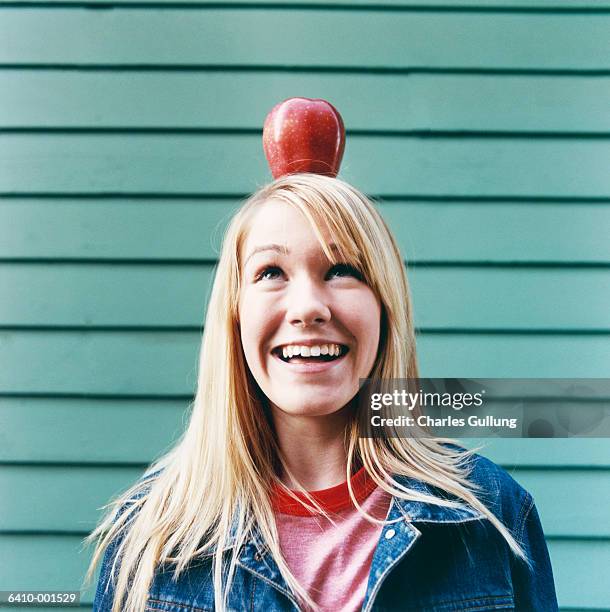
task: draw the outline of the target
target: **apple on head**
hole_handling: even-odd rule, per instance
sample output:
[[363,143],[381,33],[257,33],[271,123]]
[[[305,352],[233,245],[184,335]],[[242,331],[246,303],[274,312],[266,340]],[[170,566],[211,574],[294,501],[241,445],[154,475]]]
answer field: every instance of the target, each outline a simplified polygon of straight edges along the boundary
[[263,147],[274,179],[284,175],[303,172],[315,173],[335,177],[338,173],[345,147],[345,128],[339,112],[326,100],[295,97],[286,100],[276,105],[265,118],[263,133]]

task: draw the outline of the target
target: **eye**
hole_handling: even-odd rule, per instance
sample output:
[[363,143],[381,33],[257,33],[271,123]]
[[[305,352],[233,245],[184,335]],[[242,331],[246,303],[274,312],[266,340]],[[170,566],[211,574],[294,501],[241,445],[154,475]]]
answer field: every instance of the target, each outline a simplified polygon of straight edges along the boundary
[[361,281],[363,278],[362,274],[353,266],[349,264],[343,263],[338,263],[331,267],[328,273],[329,276],[339,276],[337,277],[351,276]]
[[278,266],[267,266],[262,269],[255,277],[255,281],[266,280],[277,280],[282,273],[282,271]]

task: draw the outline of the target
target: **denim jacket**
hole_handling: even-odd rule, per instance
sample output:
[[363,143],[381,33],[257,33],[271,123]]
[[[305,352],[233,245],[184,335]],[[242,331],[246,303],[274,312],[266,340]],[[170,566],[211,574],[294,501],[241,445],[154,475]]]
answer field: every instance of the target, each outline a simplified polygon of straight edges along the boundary
[[[474,466],[469,478],[482,488],[478,496],[521,544],[531,562],[531,568],[514,555],[498,531],[484,516],[474,509],[452,509],[425,503],[392,498],[388,518],[400,521],[383,527],[374,553],[362,610],[366,612],[414,611],[431,612],[481,612],[490,610],[551,611],[558,610],[550,561],[539,517],[531,495],[515,482],[509,474],[487,459],[474,454],[470,460]],[[300,609],[269,552],[264,550],[255,537],[242,547],[234,580],[228,599],[228,608],[232,611],[292,611]],[[159,567],[155,573],[146,610],[169,612],[199,612],[215,610],[210,557],[193,560],[177,581],[173,580],[171,567]],[[111,544],[105,554],[94,604],[94,612],[110,612],[114,588],[108,582],[115,546]],[[422,482],[397,476],[399,482],[418,491],[440,494]]]

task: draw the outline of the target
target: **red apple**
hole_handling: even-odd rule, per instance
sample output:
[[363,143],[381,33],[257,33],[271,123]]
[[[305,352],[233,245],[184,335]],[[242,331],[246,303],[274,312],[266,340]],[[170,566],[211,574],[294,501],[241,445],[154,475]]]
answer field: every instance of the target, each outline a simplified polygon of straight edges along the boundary
[[335,177],[339,170],[345,147],[345,130],[343,121],[338,111],[326,100],[295,97],[286,100],[276,105],[266,117],[263,132],[263,147],[274,179],[284,175],[302,172],[309,172]]

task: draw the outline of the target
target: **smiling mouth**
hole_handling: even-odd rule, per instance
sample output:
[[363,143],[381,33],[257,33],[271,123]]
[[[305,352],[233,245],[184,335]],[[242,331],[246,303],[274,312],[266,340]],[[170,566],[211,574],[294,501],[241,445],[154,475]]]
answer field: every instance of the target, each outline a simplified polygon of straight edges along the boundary
[[348,353],[349,349],[346,345],[338,345],[340,349],[339,354],[326,354],[312,355],[310,354],[306,356],[299,354],[291,356],[285,356],[282,347],[277,347],[270,352],[275,356],[285,363],[305,364],[310,363],[320,363],[336,361],[344,357]]

